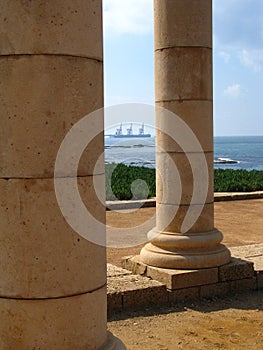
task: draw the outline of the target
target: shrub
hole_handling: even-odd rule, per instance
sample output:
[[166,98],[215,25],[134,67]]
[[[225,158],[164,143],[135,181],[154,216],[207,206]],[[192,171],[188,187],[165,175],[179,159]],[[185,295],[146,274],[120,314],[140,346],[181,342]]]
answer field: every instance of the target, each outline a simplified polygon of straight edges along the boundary
[[[144,199],[152,197],[155,197],[156,192],[155,179],[155,169],[136,166],[130,166],[120,163],[121,164],[112,163],[110,164],[106,164],[105,168],[106,178],[106,200],[115,200]],[[242,192],[263,190],[263,171],[254,170],[250,171],[245,170],[221,169],[215,169],[214,174],[214,192]]]

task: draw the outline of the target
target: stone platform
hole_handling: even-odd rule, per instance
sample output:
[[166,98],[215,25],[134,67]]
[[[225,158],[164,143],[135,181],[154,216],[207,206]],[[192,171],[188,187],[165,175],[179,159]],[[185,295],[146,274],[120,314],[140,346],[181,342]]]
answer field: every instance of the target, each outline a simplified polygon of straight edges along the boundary
[[[150,207],[156,207],[156,198],[155,197],[141,200],[136,200],[106,201],[106,210],[123,210],[143,208]],[[255,191],[251,192],[214,192],[214,202],[229,201],[238,200],[259,199],[263,199],[263,191]]]
[[118,310],[124,310],[133,308],[138,309],[154,304],[158,304],[172,302],[179,302],[186,299],[209,298],[242,291],[263,289],[263,244],[252,245],[229,248],[231,252],[232,258],[229,264],[219,267],[207,269],[193,270],[185,270],[163,269],[144,265],[140,260],[139,256],[124,257],[122,263],[124,268],[120,268],[108,263],[107,273],[108,277],[108,312],[109,316]]

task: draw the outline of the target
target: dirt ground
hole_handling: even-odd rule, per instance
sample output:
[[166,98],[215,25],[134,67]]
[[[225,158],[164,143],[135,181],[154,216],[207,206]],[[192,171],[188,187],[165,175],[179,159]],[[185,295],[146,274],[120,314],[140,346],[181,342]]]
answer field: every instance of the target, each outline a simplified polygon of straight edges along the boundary
[[[258,199],[256,200],[230,201],[215,203],[215,227],[222,231],[224,238],[223,243],[229,246],[236,246],[253,244],[258,243],[263,243],[263,199]],[[122,227],[124,228],[123,232],[125,233],[125,228],[130,227],[135,227],[134,232],[136,233],[137,226],[147,220],[155,214],[155,208],[144,208],[128,213],[126,211],[107,211],[107,226]],[[139,254],[140,251],[144,244],[138,246],[118,249],[113,248],[107,250],[107,258],[108,262],[121,267],[121,258],[124,256]]]
[[108,328],[125,343],[127,350],[170,350],[181,349],[185,350],[206,349],[212,350],[216,349],[243,350],[258,350],[263,349],[263,291],[227,297],[223,299],[217,298],[213,300],[203,300],[179,305],[145,310],[141,313],[137,312],[122,314],[116,317],[108,323]]
[[[128,350],[164,350],[187,349],[229,349],[233,350],[254,349],[252,350],[263,349],[263,290],[248,293],[218,298],[207,299],[167,306],[150,308],[137,312],[128,312],[115,315],[113,319],[109,320],[108,328],[124,342]],[[255,200],[224,202],[215,203],[215,226],[224,233],[224,243],[229,246],[237,246],[263,242],[263,199]],[[155,208],[145,208],[129,214],[125,213],[107,212],[107,225],[112,226],[126,227],[135,226],[149,218],[154,214]],[[131,248],[115,249],[108,249],[108,262],[120,266],[121,256],[138,254],[143,245]]]

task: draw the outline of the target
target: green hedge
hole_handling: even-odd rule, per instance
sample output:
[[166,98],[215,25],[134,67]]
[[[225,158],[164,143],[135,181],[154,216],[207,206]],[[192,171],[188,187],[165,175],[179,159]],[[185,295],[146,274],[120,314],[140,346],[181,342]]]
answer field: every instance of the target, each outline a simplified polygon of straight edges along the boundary
[[249,171],[245,170],[221,169],[215,169],[214,175],[214,192],[245,192],[252,191],[263,190],[263,171],[253,170]]
[[[113,164],[106,164],[105,170],[106,172],[106,199],[111,200],[120,199],[118,200],[140,199],[155,197],[156,190],[155,183],[155,169],[136,166],[128,166],[121,163],[119,164],[111,163]],[[241,192],[263,190],[263,171],[251,170],[253,171],[226,169],[215,169],[214,174],[214,188],[215,192]],[[131,191],[132,187],[132,183],[134,183],[133,192]],[[142,179],[146,184],[141,181]]]
[[[155,169],[145,168],[147,167],[129,166],[125,165],[121,163],[119,164],[111,163],[113,164],[106,164],[105,170],[106,172],[106,199],[109,200],[120,199],[118,200],[140,199],[150,198],[155,196],[156,189],[155,186]],[[132,184],[135,180],[134,193],[131,192]],[[138,179],[145,181],[147,185],[146,185],[139,180]]]

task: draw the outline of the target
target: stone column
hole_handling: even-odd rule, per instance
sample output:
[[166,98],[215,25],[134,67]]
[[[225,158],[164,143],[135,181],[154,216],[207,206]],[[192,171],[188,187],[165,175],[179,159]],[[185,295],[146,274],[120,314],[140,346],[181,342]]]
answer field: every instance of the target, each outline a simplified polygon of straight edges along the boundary
[[[53,175],[56,156],[60,145],[66,134],[75,123],[87,114],[103,106],[102,15],[101,0],[33,0],[0,0],[0,201],[0,348],[25,350],[34,349],[98,349],[102,347],[113,349],[122,348],[118,340],[106,333],[106,261],[105,248],[92,243],[78,235],[67,223],[59,209],[55,196]],[[105,210],[95,194],[92,181],[98,181],[104,186],[104,165],[102,160],[98,167],[94,168],[97,159],[103,152],[103,132],[88,147],[78,169],[79,190],[83,200],[99,221],[105,223]],[[66,183],[71,180],[72,173],[63,173],[60,180]],[[103,128],[103,117],[95,121]]]
[[[156,106],[161,107],[179,116],[192,131],[201,145],[201,149],[193,148],[194,142],[185,153],[177,142],[176,135],[169,135],[157,130],[156,143],[160,149],[157,153],[157,185],[157,222],[156,227],[150,234],[155,238],[141,250],[140,261],[153,266],[168,268],[188,269],[214,267],[227,263],[230,259],[229,251],[221,244],[222,234],[214,226],[213,157],[213,104],[212,81],[212,0],[206,0],[155,0],[155,90]],[[208,172],[207,184],[208,188],[206,199],[194,201],[192,194],[194,186],[193,172],[200,176],[202,171],[199,160],[206,159]],[[171,120],[161,111],[157,107],[156,118],[156,125],[162,129],[171,130],[176,126],[176,117]],[[182,227],[186,214],[192,209],[201,211],[197,220],[185,233]],[[179,184],[178,177],[174,171],[176,166],[181,179],[182,193],[180,200],[175,194]],[[177,213],[171,219],[171,212]]]

